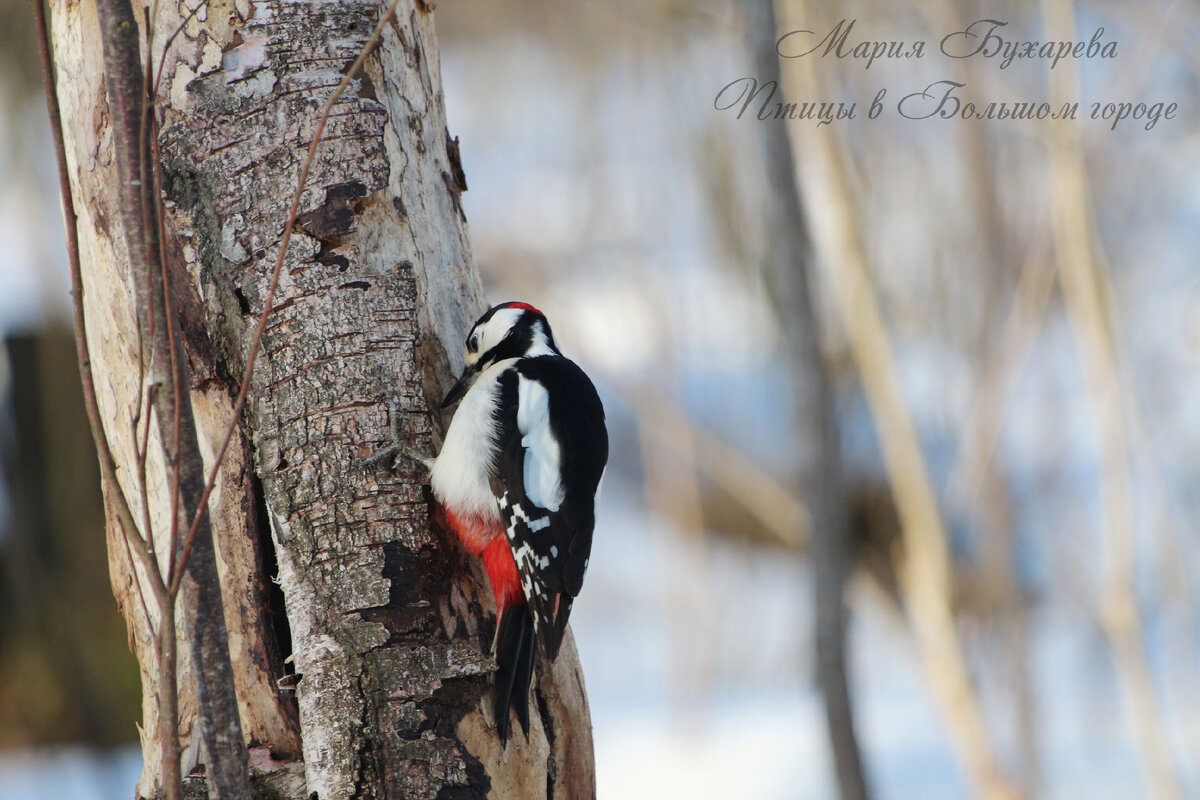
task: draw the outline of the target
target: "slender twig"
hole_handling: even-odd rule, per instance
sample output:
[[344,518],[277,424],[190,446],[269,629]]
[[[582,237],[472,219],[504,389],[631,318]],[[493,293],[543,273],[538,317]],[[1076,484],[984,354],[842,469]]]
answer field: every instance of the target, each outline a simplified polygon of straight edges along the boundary
[[157,695],[159,715],[157,732],[162,763],[162,784],[166,792],[167,800],[180,800],[182,793],[182,757],[179,739],[180,726],[178,692],[177,654],[178,646],[173,602],[166,602],[160,619],[157,652],[159,659],[158,690]]
[[215,454],[196,514],[187,535],[174,583],[177,583],[190,555],[194,539],[209,498],[214,488],[225,453],[235,432],[250,389],[254,367],[273,306],[287,250],[294,228],[302,196],[307,184],[308,176],[333,106],[356,76],[377,43],[385,26],[393,15],[400,0],[391,0],[359,54],[324,104],[299,175],[296,191],[293,196],[256,330],[252,339],[241,383],[223,439]]
[[[150,115],[146,94],[152,69],[142,61],[136,17],[129,0],[97,0],[97,10],[113,126],[113,150],[119,178],[118,202],[129,260],[134,267],[133,286],[138,315],[145,317],[141,328],[149,330],[149,383],[159,389],[153,408],[166,460],[186,475],[186,499],[190,504],[198,499],[204,468],[195,436],[190,406],[185,407],[179,438],[168,420],[175,416],[175,403],[187,403],[189,398],[174,390],[180,383],[177,347],[172,347],[173,324],[168,327],[167,307],[156,305],[170,294],[163,280],[157,214],[162,206],[149,172]],[[231,799],[250,797],[245,749],[240,722],[209,526],[204,526],[203,558],[198,562],[187,620],[200,709],[201,733],[208,757],[208,778],[214,792]],[[172,683],[175,643],[163,641],[159,695],[163,783],[169,798],[180,796],[176,684]],[[175,604],[167,602],[160,626],[160,638],[171,633]],[[166,381],[167,370],[173,371],[172,381]]]
[[[144,428],[139,446],[136,426],[133,431],[137,471],[136,478],[143,519],[143,530],[151,552],[156,553],[155,537],[152,525],[147,474],[148,470],[148,444],[152,418],[151,411],[157,386],[156,382],[148,378],[148,366],[153,360],[153,351],[147,360],[146,341],[153,347],[156,316],[149,307],[144,315],[148,326],[148,336],[143,335],[142,315],[134,315],[137,325],[138,357],[138,373],[139,385],[146,388],[138,393],[134,419],[144,421]],[[144,134],[140,134],[139,153],[144,145]],[[161,568],[156,562],[156,570],[161,576]],[[169,550],[167,556],[169,562],[172,554]],[[157,651],[161,656],[162,648],[158,646]],[[169,607],[171,603],[167,599],[165,607]],[[143,109],[143,123],[146,114]]]
[[[137,349],[137,370],[139,387],[146,386],[145,375],[145,363],[144,340],[141,334],[140,320],[134,315],[135,322]],[[134,408],[131,414],[131,419],[135,426],[142,420],[145,409],[143,402],[143,393],[140,389],[137,393]],[[148,412],[146,412],[146,418],[147,431],[149,426]],[[138,439],[135,435],[135,444]]]
[[144,592],[128,542],[127,538],[122,534],[121,539],[130,571],[130,577],[135,586],[140,607],[147,626],[148,638],[153,648],[156,660],[162,655],[158,640],[158,633],[154,630],[153,619],[149,612]]
[[[145,226],[156,228],[159,268],[161,273],[163,310],[167,335],[172,388],[172,412],[173,440],[178,448],[182,436],[182,406],[179,355],[174,317],[174,304],[170,295],[171,286],[165,247],[166,235],[161,207],[161,175],[154,88],[156,83],[151,76],[155,74],[153,48],[153,22],[147,10],[145,23],[146,27],[147,51],[144,82],[145,95],[142,106],[142,127],[141,131],[143,159],[149,161],[142,169],[143,182],[148,171],[153,177],[143,209]],[[176,552],[178,541],[181,468],[178,449],[172,456],[167,587],[178,586],[173,579],[177,563]],[[158,73],[166,60],[168,49],[164,49]],[[175,592],[169,589],[171,600]]]
[[151,99],[156,105],[160,90],[163,70],[167,59],[166,57],[174,41],[187,25],[196,15],[200,9],[207,6],[207,0],[203,0],[187,14],[164,43],[163,50],[163,55],[159,62],[151,92]]
[[[156,554],[148,493],[147,469],[148,465],[148,447],[151,424],[151,414],[145,413],[140,442],[136,418],[133,423],[133,439],[135,451],[136,479],[143,520],[143,527],[150,552]],[[139,404],[145,395],[145,409],[151,408],[154,386],[148,384],[144,393],[139,391]],[[162,573],[155,554],[156,572]]]
[[[147,473],[148,458],[147,453],[149,429],[149,424],[145,425],[144,439],[139,443],[136,423],[134,423],[132,432],[134,443],[136,464],[137,468],[135,478],[142,515],[143,531],[152,532],[152,523],[149,497]],[[147,539],[151,552],[155,552],[153,535],[148,535]],[[156,555],[155,565],[157,574],[161,575],[161,568],[158,564]]]
[[[160,610],[158,640],[152,645],[161,663],[164,652],[164,639],[170,635],[170,650],[174,648],[173,615],[167,602],[166,586],[151,547],[138,531],[126,496],[116,475],[116,466],[104,431],[97,398],[86,331],[83,300],[83,286],[76,214],[72,195],[59,105],[54,85],[54,72],[43,0],[36,0],[34,6],[46,97],[58,170],[60,193],[63,205],[77,355],[86,411],[99,461],[102,480],[128,555],[131,551],[137,554]],[[166,692],[160,683],[159,726],[169,731],[169,736],[159,736],[163,752],[164,783],[169,800],[179,798],[181,782],[179,773],[177,701],[173,673]],[[130,555],[131,575],[137,586],[142,609],[153,643],[155,635],[140,581]],[[151,535],[147,526],[145,535]]]
[[151,577],[152,591],[157,595],[166,588],[156,570],[150,568],[155,563],[145,541],[139,533],[126,497],[117,478],[117,468],[105,434],[98,404],[86,331],[83,306],[84,289],[81,275],[77,221],[65,152],[61,115],[54,84],[54,73],[43,2],[34,3],[45,90],[59,175],[59,187],[63,205],[76,345],[76,354],[80,369],[85,406],[100,465],[102,479],[108,488],[107,492],[126,538]]
[[[156,234],[158,268],[161,274],[162,297],[157,300],[162,303],[167,339],[168,361],[172,389],[171,406],[173,437],[177,450],[170,454],[171,483],[167,565],[167,581],[169,598],[172,602],[176,593],[171,588],[176,565],[176,551],[179,527],[180,478],[181,474],[179,445],[182,426],[182,402],[180,392],[180,377],[173,305],[170,295],[170,283],[167,266],[158,164],[157,130],[154,97],[152,91],[155,62],[153,48],[154,21],[147,7],[143,7],[144,30],[147,53],[142,80],[143,88],[139,134],[139,149],[142,202],[142,229]],[[158,316],[153,307],[156,299],[148,292],[146,313],[153,330]],[[147,174],[153,174],[154,180],[147,185]],[[168,54],[164,48],[162,63]],[[151,332],[151,343],[156,340]],[[160,376],[151,376],[156,381]]]

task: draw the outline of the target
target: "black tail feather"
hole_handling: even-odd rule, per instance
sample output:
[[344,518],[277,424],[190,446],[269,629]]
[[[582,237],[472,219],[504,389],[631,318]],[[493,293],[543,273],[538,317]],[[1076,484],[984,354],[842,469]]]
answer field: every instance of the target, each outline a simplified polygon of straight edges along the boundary
[[563,640],[574,598],[566,593],[559,595],[559,607],[553,624],[553,628],[543,643],[546,656],[550,662],[555,661]]
[[496,730],[503,745],[507,742],[510,718],[510,708],[514,708],[523,731],[528,735],[530,721],[528,703],[528,695],[533,672],[537,643],[532,619],[527,605],[523,603],[508,607],[501,616],[496,642],[495,707]]

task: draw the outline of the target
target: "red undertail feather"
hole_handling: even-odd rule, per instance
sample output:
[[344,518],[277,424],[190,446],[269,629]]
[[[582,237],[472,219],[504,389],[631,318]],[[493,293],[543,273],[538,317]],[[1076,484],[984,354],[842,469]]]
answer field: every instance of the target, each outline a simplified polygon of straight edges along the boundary
[[489,544],[483,554],[483,561],[492,585],[498,613],[503,613],[504,609],[516,603],[525,602],[519,575],[513,554],[504,536],[500,536]]
[[443,509],[449,526],[455,533],[467,551],[477,557],[481,557],[491,582],[498,613],[510,606],[524,600],[519,574],[500,521],[486,518],[480,515],[459,515],[448,509]]
[[515,712],[521,728],[528,735],[530,721],[528,697],[536,658],[537,642],[530,610],[525,601],[517,566],[500,521],[481,515],[458,515],[442,506],[446,522],[469,553],[482,559],[492,585],[498,615],[495,648],[496,663],[494,709],[497,733],[502,745],[507,743],[510,730],[510,710]]

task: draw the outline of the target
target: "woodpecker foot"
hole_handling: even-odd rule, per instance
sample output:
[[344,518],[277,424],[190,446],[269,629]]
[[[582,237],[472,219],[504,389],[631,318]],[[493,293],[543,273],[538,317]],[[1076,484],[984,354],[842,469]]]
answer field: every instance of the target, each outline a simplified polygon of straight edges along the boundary
[[428,470],[432,469],[434,459],[427,456],[406,442],[403,436],[403,429],[407,424],[409,416],[394,399],[388,401],[391,444],[386,448],[362,461],[360,465],[365,468],[383,463],[391,459],[389,469],[395,471],[406,458],[421,464]]

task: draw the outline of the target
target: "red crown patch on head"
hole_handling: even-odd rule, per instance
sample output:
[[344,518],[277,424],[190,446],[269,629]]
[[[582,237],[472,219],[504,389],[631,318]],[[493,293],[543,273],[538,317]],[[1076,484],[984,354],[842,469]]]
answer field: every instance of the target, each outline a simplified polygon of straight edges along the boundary
[[529,303],[521,302],[514,302],[507,304],[506,308],[528,310],[541,315],[544,316],[541,311]]

